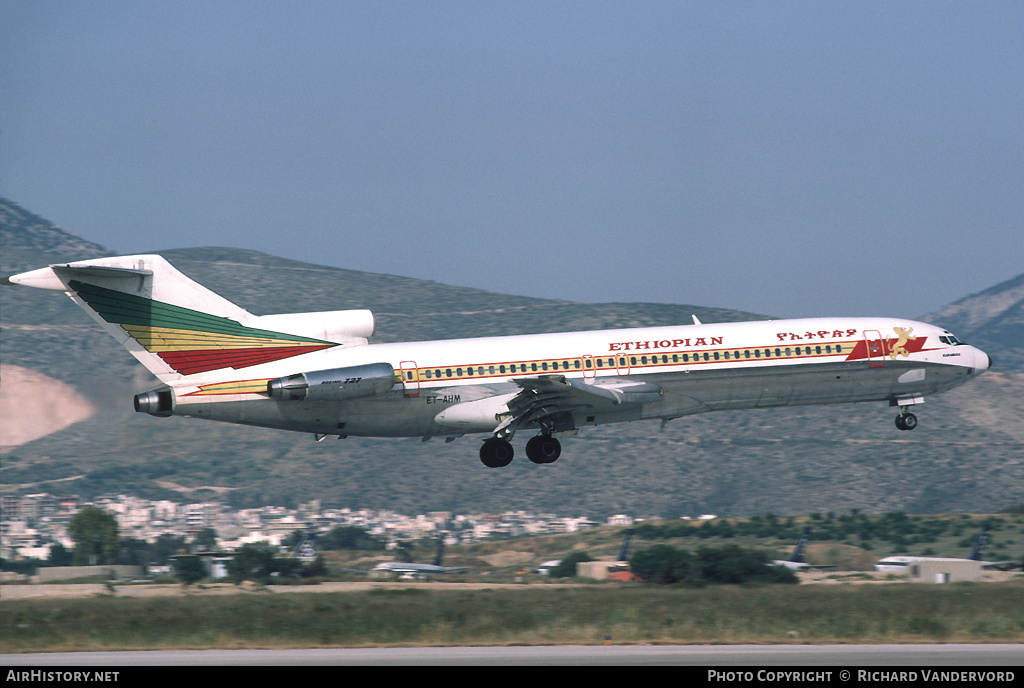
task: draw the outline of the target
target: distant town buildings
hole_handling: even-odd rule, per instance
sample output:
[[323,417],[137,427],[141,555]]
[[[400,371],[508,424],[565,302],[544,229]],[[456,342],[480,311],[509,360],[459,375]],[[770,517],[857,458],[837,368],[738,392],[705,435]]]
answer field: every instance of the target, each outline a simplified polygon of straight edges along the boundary
[[87,501],[74,496],[60,497],[45,493],[0,496],[0,557],[7,559],[32,558],[46,560],[53,545],[58,543],[69,549],[73,547],[67,531],[68,523],[78,511],[87,506],[101,509],[117,518],[120,538],[131,538],[153,542],[162,535],[180,536],[190,540],[202,530],[212,527],[223,550],[233,550],[247,543],[266,542],[277,545],[296,530],[324,533],[341,526],[359,527],[392,548],[404,542],[437,537],[439,533],[446,533],[446,544],[468,544],[490,539],[572,532],[601,525],[629,526],[634,520],[626,515],[614,515],[603,524],[585,517],[571,517],[515,511],[496,514],[459,514],[436,512],[410,516],[387,510],[355,509],[323,509],[317,500],[294,509],[272,506],[250,509],[234,509],[218,502],[180,503],[164,500],[150,500],[124,495],[109,496]]

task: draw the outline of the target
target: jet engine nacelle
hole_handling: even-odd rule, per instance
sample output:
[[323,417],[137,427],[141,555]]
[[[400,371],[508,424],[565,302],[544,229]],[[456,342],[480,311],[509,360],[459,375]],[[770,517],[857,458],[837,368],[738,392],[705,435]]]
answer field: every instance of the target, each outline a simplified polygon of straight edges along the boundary
[[387,363],[375,363],[364,365],[301,373],[271,380],[267,383],[267,392],[271,398],[283,400],[317,400],[340,401],[383,394],[390,390],[396,383],[394,367]]
[[169,388],[160,388],[134,396],[134,407],[136,412],[148,414],[159,417],[168,417],[173,415],[174,405],[174,392]]

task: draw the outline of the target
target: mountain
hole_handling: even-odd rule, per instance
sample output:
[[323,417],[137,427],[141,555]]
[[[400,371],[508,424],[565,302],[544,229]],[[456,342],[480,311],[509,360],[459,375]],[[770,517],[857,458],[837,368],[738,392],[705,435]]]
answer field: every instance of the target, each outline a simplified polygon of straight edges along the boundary
[[110,254],[107,250],[98,245],[83,239],[54,225],[47,220],[26,210],[9,200],[0,198],[0,242],[5,258],[27,254],[44,254],[66,260],[101,257]]
[[[679,419],[663,427],[652,421],[586,429],[564,444],[562,459],[547,467],[519,459],[503,470],[485,469],[476,457],[480,438],[469,436],[452,443],[353,438],[315,443],[310,435],[177,418],[159,419],[132,412],[131,395],[155,386],[155,380],[69,300],[52,293],[14,287],[0,289],[1,356],[4,369],[15,366],[31,375],[2,375],[0,390],[20,411],[15,423],[35,425],[42,415],[68,421],[61,430],[5,448],[0,466],[3,489],[89,496],[114,492],[181,500],[223,499],[237,506],[295,505],[315,498],[330,507],[386,508],[408,513],[524,510],[601,517],[621,512],[639,516],[797,514],[861,509],[864,513],[953,511],[989,513],[1024,501],[1024,429],[1019,400],[1024,393],[1024,372],[1003,366],[1022,354],[1012,335],[1013,318],[1019,316],[1018,279],[956,303],[933,316],[959,336],[987,348],[980,336],[996,337],[995,370],[914,410],[922,423],[913,433],[896,432],[891,408],[877,404],[717,413]],[[690,322],[691,313],[705,322],[752,319],[752,314],[678,304],[584,304],[511,296],[413,279],[312,265],[236,248],[158,250],[183,272],[253,312],[264,313],[368,307],[378,315],[378,342]],[[9,274],[54,262],[110,253],[0,200],[0,273]],[[71,404],[94,411],[88,418],[72,423]],[[61,385],[72,385],[75,397],[62,391]]]
[[957,301],[921,319],[934,324],[940,323],[962,340],[978,346],[992,357],[995,370],[1024,372],[1024,273],[979,293]]

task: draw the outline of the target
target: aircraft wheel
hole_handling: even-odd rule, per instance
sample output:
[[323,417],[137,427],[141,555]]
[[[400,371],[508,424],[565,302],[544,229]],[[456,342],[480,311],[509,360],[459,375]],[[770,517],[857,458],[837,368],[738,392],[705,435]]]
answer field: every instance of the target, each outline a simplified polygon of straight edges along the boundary
[[514,455],[514,451],[512,446],[508,441],[501,439],[493,438],[485,441],[480,450],[480,458],[484,465],[490,468],[497,468],[506,466],[511,462]]
[[912,430],[916,428],[918,423],[916,416],[913,413],[899,414],[894,421],[898,429],[903,430]]
[[545,464],[552,463],[559,458],[561,449],[559,441],[551,436],[539,435],[530,439],[526,446],[526,452],[529,459],[533,462],[539,464]]

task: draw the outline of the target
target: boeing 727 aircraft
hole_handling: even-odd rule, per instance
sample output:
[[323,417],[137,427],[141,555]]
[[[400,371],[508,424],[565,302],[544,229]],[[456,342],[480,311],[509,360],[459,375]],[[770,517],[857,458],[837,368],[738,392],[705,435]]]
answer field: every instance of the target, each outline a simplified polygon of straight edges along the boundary
[[560,437],[576,434],[581,427],[650,419],[667,420],[708,411],[878,401],[897,408],[896,428],[911,431],[918,423],[910,408],[989,369],[990,357],[937,326],[896,318],[830,318],[703,324],[648,328],[382,344],[367,342],[375,330],[373,314],[365,309],[255,316],[191,280],[158,255],[136,255],[54,265],[10,277],[5,282],[65,292],[160,380],[161,386],[135,397],[135,410],[156,416],[176,415],[313,433],[317,436],[444,437],[449,440],[472,432],[486,435],[479,456],[487,467],[505,466],[513,459],[512,437],[520,431],[531,433],[525,453],[536,464],[552,463],[561,455]]
[[822,565],[810,564],[805,561],[805,551],[810,529],[806,526],[802,531],[798,541],[793,551],[788,559],[784,560],[774,560],[773,565],[782,566],[796,572],[802,572],[817,571],[829,569],[834,569],[835,565]]

